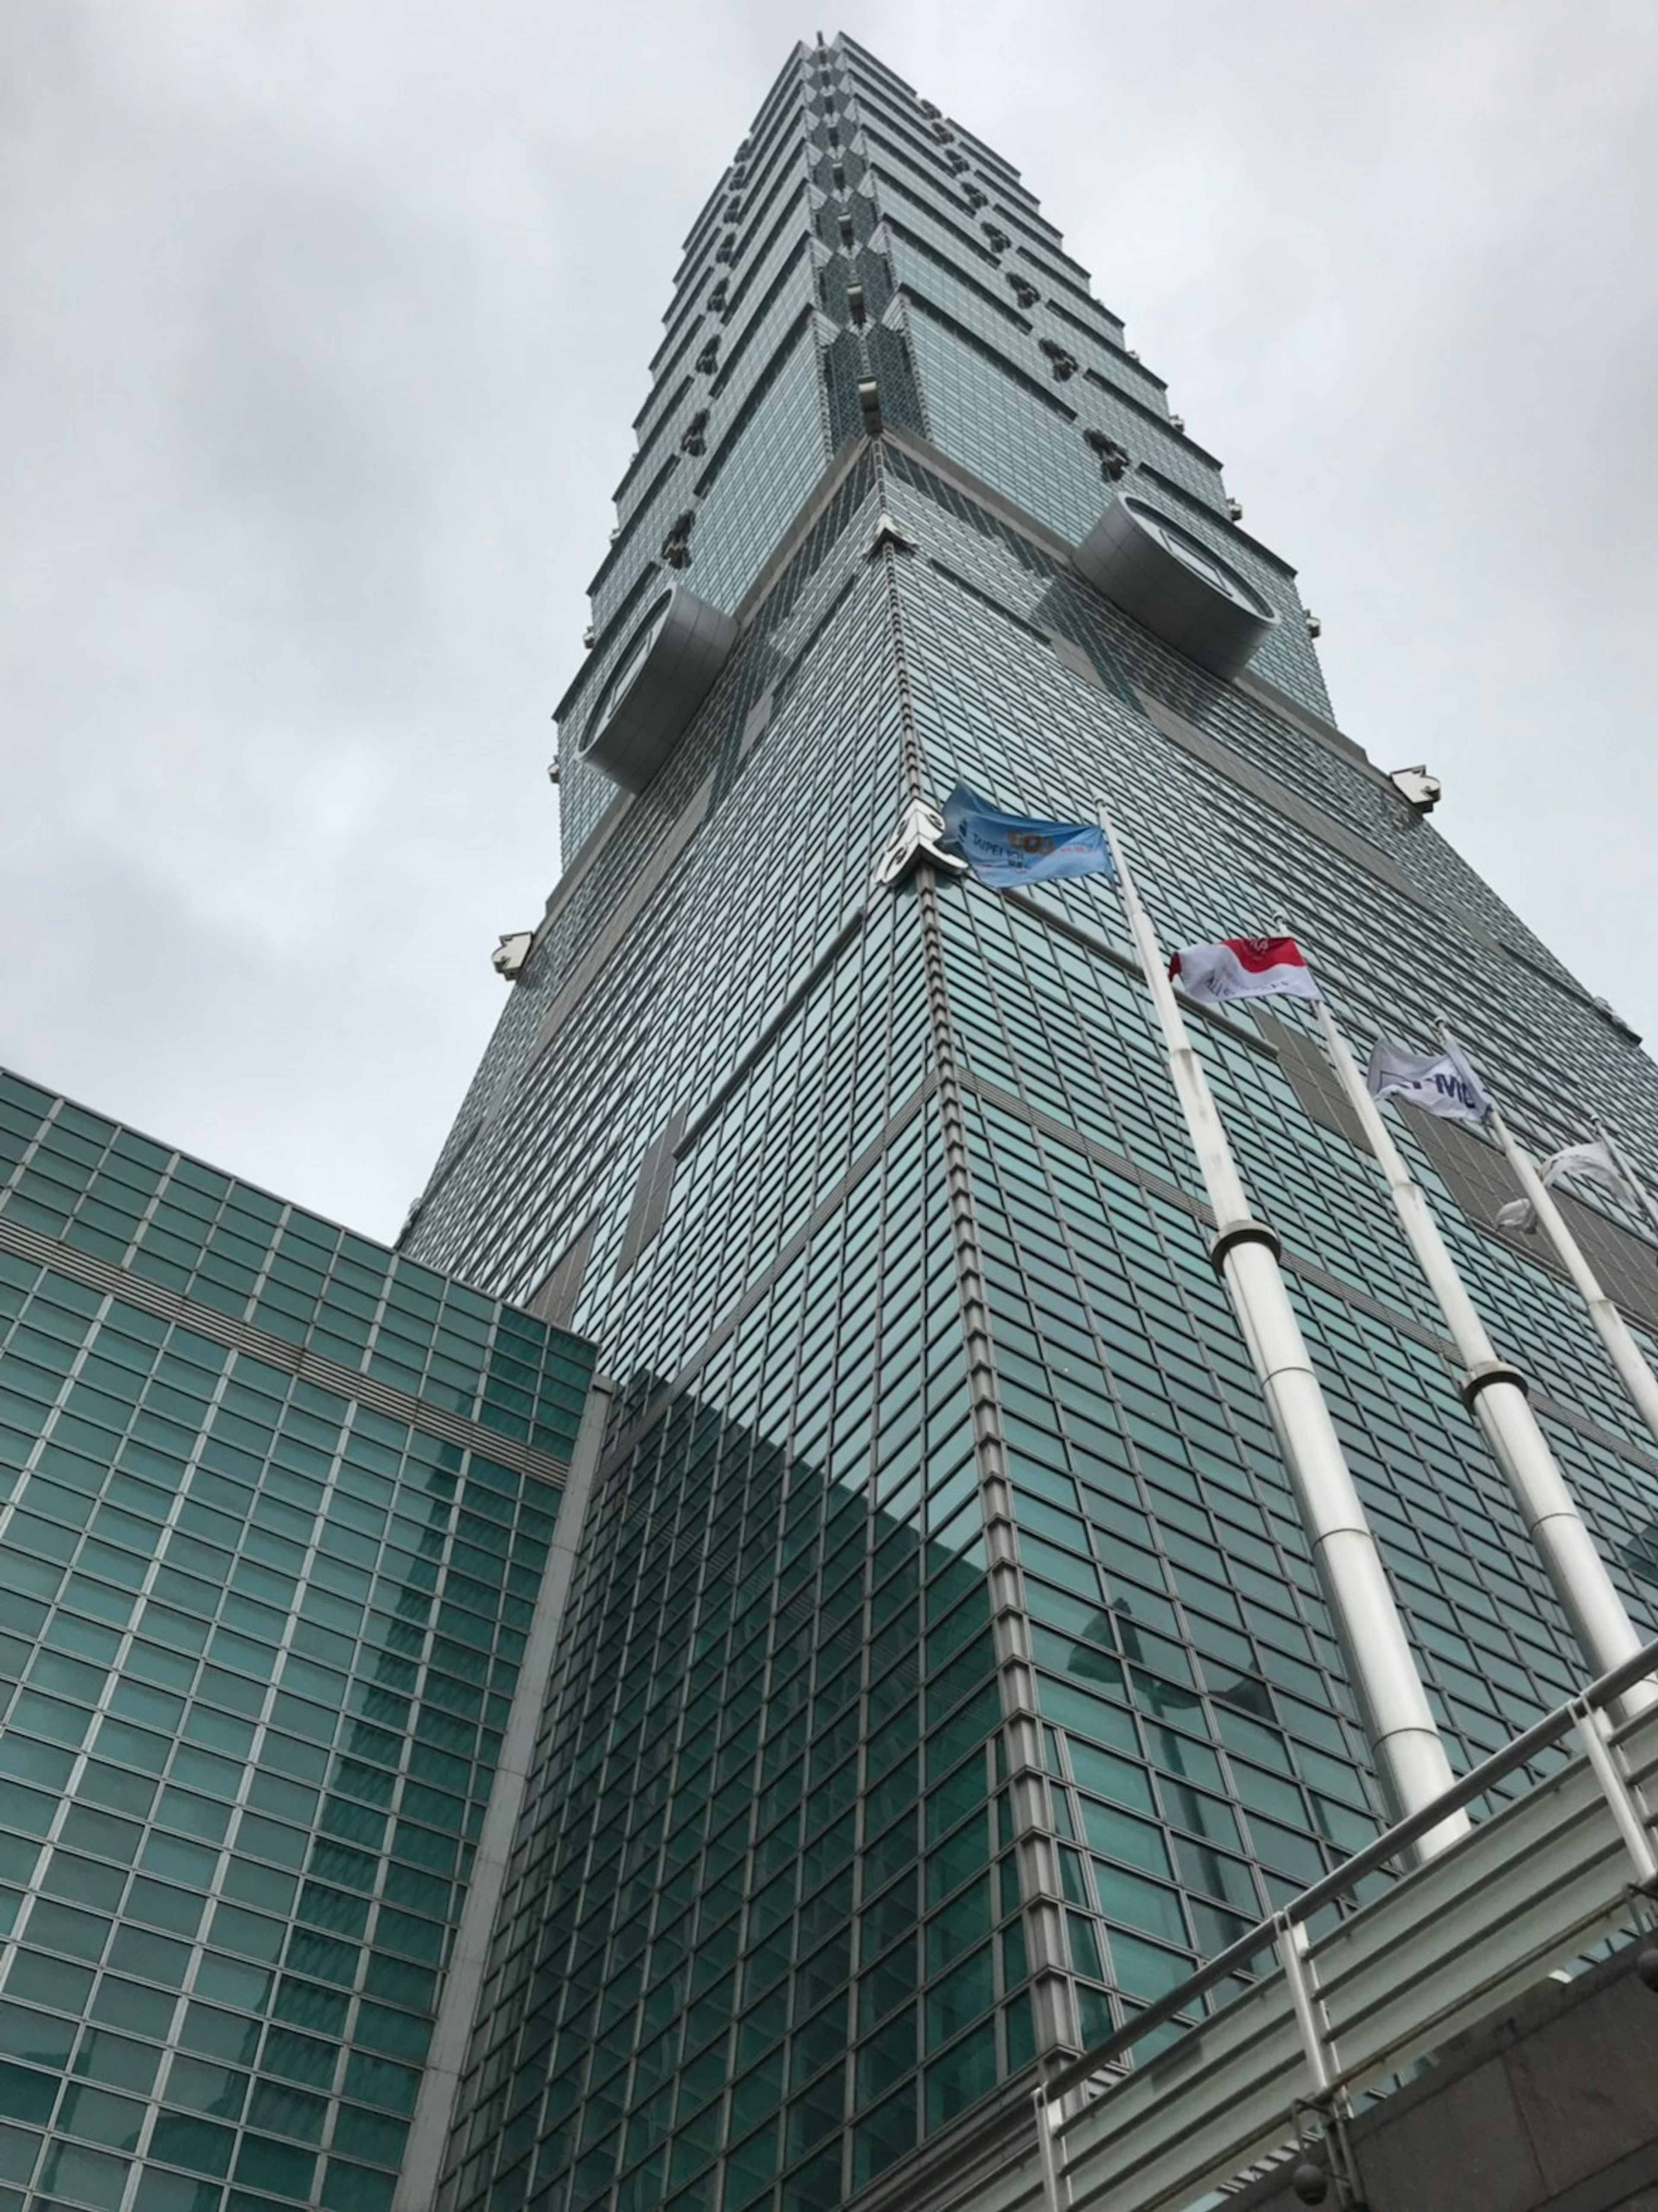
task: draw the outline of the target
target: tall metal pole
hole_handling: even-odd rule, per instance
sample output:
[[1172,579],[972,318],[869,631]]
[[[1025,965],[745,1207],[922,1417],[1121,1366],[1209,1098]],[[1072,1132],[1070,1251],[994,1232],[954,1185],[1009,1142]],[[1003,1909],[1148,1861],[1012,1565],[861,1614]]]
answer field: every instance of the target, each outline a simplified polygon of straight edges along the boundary
[[[1438,1226],[1329,1010],[1322,1000],[1316,1006],[1320,1027],[1339,1079],[1386,1179],[1399,1218],[1467,1369],[1460,1387],[1508,1480],[1527,1528],[1581,1650],[1597,1676],[1619,1666],[1643,1648],[1528,1403],[1527,1380],[1517,1368],[1499,1357],[1455,1267]],[[1658,1684],[1647,1677],[1624,1692],[1619,1704],[1626,1718],[1658,1703]]]
[[[1493,1101],[1487,1123],[1503,1152],[1521,1188],[1556,1256],[1581,1297],[1615,1370],[1655,1439],[1658,1441],[1658,1378],[1642,1352],[1618,1307],[1606,1292],[1534,1164],[1521,1147]],[[1467,1059],[1466,1051],[1442,1024],[1441,1036]]]
[[[1174,1083],[1218,1224],[1210,1258],[1226,1287],[1280,1443],[1320,1580],[1345,1656],[1384,1792],[1398,1818],[1426,1808],[1452,1786],[1453,1777],[1370,1525],[1306,1347],[1281,1273],[1276,1232],[1253,1215],[1202,1066],[1191,1045],[1153,926],[1141,902],[1105,806],[1098,810],[1141,967],[1157,1012]],[[1436,1825],[1415,1846],[1418,1858],[1431,1858],[1467,1832],[1467,1816],[1459,1810]]]

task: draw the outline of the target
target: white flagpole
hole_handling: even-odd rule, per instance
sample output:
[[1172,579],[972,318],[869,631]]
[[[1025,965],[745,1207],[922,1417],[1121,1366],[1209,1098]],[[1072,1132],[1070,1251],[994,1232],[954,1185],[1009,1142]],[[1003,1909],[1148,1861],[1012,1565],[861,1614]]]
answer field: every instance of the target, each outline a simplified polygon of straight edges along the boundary
[[1658,1229],[1658,1200],[1647,1189],[1627,1157],[1609,1128],[1597,1121],[1595,1127],[1597,1136],[1605,1144],[1611,1157],[1638,1197],[1643,1208],[1655,1229]]
[[[1376,1545],[1300,1330],[1278,1265],[1278,1239],[1266,1224],[1254,1218],[1202,1066],[1192,1047],[1153,926],[1141,902],[1106,807],[1098,811],[1142,969],[1157,1009],[1176,1090],[1218,1225],[1210,1256],[1228,1291],[1283,1449],[1323,1590],[1347,1663],[1389,1808],[1400,1820],[1427,1807],[1453,1786],[1453,1778]],[[1413,1855],[1425,1861],[1454,1843],[1468,1829],[1467,1814],[1457,1810],[1420,1838]]]
[[[1643,1648],[1528,1403],[1527,1382],[1520,1370],[1499,1357],[1465,1286],[1425,1199],[1400,1152],[1327,1004],[1321,999],[1316,1008],[1321,1030],[1339,1079],[1388,1183],[1402,1227],[1467,1369],[1461,1388],[1510,1486],[1526,1526],[1581,1650],[1596,1677],[1619,1666]],[[1619,1703],[1627,1718],[1658,1702],[1658,1683],[1646,1677],[1624,1691]]]
[[[1609,1298],[1533,1161],[1517,1143],[1493,1099],[1487,1121],[1558,1259],[1581,1297],[1615,1369],[1655,1439],[1658,1441],[1658,1379],[1642,1352],[1617,1305]],[[1466,1051],[1442,1024],[1440,1033],[1445,1042],[1467,1058]]]

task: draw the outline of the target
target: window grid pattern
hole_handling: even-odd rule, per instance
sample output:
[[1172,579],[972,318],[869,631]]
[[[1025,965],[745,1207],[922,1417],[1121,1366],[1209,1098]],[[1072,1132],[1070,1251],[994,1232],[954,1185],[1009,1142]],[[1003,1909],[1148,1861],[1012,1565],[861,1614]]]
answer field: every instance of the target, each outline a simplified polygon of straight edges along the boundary
[[695,356],[715,327],[704,305],[686,329],[681,340],[655,379],[651,394],[635,422],[636,435],[643,443],[653,440],[666,405],[677,399],[680,385],[691,371]]
[[[1021,465],[1023,445],[1053,437],[1053,426],[1038,415],[1047,397],[999,392],[981,369],[970,375],[959,356],[964,332],[990,355],[1031,352],[1039,393],[1043,364],[1032,346],[1021,348],[1004,325],[935,268],[918,269],[912,252],[908,288],[950,312],[957,345],[912,318],[923,368],[924,403],[938,442],[1075,542],[1090,525],[1103,501],[1096,471],[1082,452],[1069,456],[1069,467]],[[1094,361],[1083,386],[1084,415],[1180,484],[1205,513],[1197,532],[1248,573],[1286,618],[1260,650],[1260,670],[1317,714],[1328,714],[1328,702],[1291,580],[1237,540],[1218,518],[1224,496],[1216,469],[1172,434],[1159,434],[1112,396],[1113,387],[1129,392],[1158,419],[1169,414],[1163,388],[1111,343],[1094,344],[1084,315],[1100,313],[1088,291],[1085,271],[1060,268],[1048,240],[1018,245],[1017,254],[1043,289],[1066,294],[1042,319],[1084,342]],[[912,150],[875,162],[882,204],[912,228],[929,252],[962,274],[999,283],[999,266],[943,177],[943,149],[903,133]],[[1023,216],[1006,216],[1028,241],[1035,236]],[[1013,420],[1027,416],[1021,440],[1013,436]],[[896,119],[883,109],[883,118],[897,132]],[[1015,378],[1028,371],[1008,362]],[[1005,454],[1005,477],[995,464]]]
[[[1045,287],[1063,289],[1075,313],[1102,312],[1092,297],[1083,273],[1073,263],[1067,268],[1059,268],[1053,258],[1036,250],[1029,243],[1019,243],[1014,249],[1018,258],[1041,277]],[[1139,372],[1138,365],[1129,361],[1119,363],[1117,375],[1138,386],[1147,404],[1165,408],[1167,404],[1162,382],[1149,372]]]
[[[1042,695],[1070,679],[1040,666],[1041,647],[1023,631],[1006,629],[998,686],[989,633],[975,620],[975,709],[971,726],[958,718],[961,650],[944,582],[918,563],[904,570],[907,592],[927,603],[909,647],[912,680],[925,726],[937,720],[943,757],[928,750],[936,788],[961,773],[993,790],[999,772],[1036,805],[1073,814],[1102,781],[1119,812],[1169,942],[1214,933],[1213,914],[1244,895],[1267,913],[1293,910],[1326,979],[1335,981],[1373,956],[1374,910],[1366,932],[1340,929],[1345,874],[1284,821],[1250,823],[1233,802],[1230,833],[1258,861],[1270,853],[1273,868],[1255,890],[1239,884],[1225,845],[1203,834],[1218,810],[1190,799],[1171,764],[1137,752],[1126,714],[1105,695],[1071,684],[1075,782]],[[946,911],[970,914],[974,933],[947,961],[964,1063],[974,1074],[1191,1194],[1199,1193],[1182,1130],[1169,1112],[1166,1079],[1143,993],[1123,969],[1056,936],[1038,920],[970,890],[946,894]],[[1201,1026],[1216,1090],[1266,1215],[1322,1273],[1392,1310],[1417,1330],[1436,1334],[1436,1319],[1389,1218],[1373,1166],[1302,1115],[1286,1080],[1240,1022],[1236,1044],[1220,1024]],[[1419,1170],[1501,1338],[1599,1437],[1576,1436],[1567,1453],[1637,1617],[1649,1617],[1638,1563],[1652,1496],[1648,1440],[1594,1353],[1586,1322],[1540,1269],[1500,1251],[1462,1218],[1424,1155]],[[1401,1336],[1398,1352],[1435,1402],[1441,1435],[1430,1452],[1419,1408],[1394,1433],[1440,1469],[1448,1489],[1475,1437],[1456,1401],[1448,1362]],[[1478,1480],[1455,1475],[1471,1528],[1495,1523],[1521,1555],[1526,1548],[1504,1490],[1480,1457]],[[1402,905],[1386,917],[1391,957],[1427,972],[1431,948],[1425,927]],[[1091,885],[1062,887],[1074,913],[1092,903],[1091,935],[1126,950],[1120,916]],[[1091,764],[1078,724],[1085,718],[1110,730]],[[1533,1604],[1558,1640],[1559,1621],[1528,1563]],[[1033,956],[1050,980],[1034,992],[1018,980]],[[1562,1657],[1535,1697],[1546,1705],[1571,1660]],[[1020,969],[1011,970],[994,943],[1004,934],[1018,944]],[[996,733],[993,763],[975,751],[987,726]],[[1385,1467],[1366,1450],[1380,1484]]]
[[1072,544],[1085,536],[1104,502],[1103,489],[1082,445],[1072,408],[1048,397],[1028,374],[1003,362],[987,343],[944,318],[929,302],[917,296],[910,301],[905,326],[914,350],[931,438],[945,453],[999,489]]
[[1121,319],[1090,298],[1085,304],[1072,294],[1064,303],[1048,300],[1048,310],[1066,326],[1089,337],[1109,356],[1115,376],[1130,396],[1145,406],[1167,412],[1163,382],[1127,354],[1124,344],[1125,329]]
[[[934,252],[918,239],[913,240],[896,222],[888,222],[888,256],[896,285],[912,295],[932,301],[955,321],[992,343],[1019,349],[1029,333],[1029,324],[1013,309],[1010,293],[1005,304],[978,285],[965,281]],[[1040,374],[1041,360],[1033,357],[1026,362],[1026,374]]]
[[[1388,1019],[1418,1035],[1430,1035],[1435,1005],[1447,1005],[1524,1123],[1522,1069],[1535,1066],[1522,1021],[1503,1018],[1506,981],[1475,971],[1459,984],[1435,971],[1444,933],[1419,908],[1373,884],[1364,915],[1352,911],[1351,862],[1234,786],[1225,791],[1111,696],[1078,684],[1027,632],[1007,626],[996,653],[975,607],[931,568],[914,562],[902,570],[906,594],[918,605],[908,659],[918,701],[938,741],[929,744],[929,781],[942,792],[957,776],[1065,816],[1086,809],[1102,782],[1120,817],[1167,942],[1194,941],[1217,933],[1218,914],[1289,914],[1362,1042],[1368,1021],[1382,1022],[1374,952],[1378,930],[1389,948]],[[1305,1121],[1282,1074],[1246,1042],[1261,1033],[1241,1014],[1215,1079],[1226,1107],[1259,1151],[1263,1198],[1271,1192],[1271,1218],[1324,1265],[1424,1322],[1431,1312],[1409,1259],[1391,1234],[1372,1166]],[[1073,1028],[1037,1026],[1015,1048],[986,1038],[977,1064],[989,1079],[1195,1194],[1183,1131],[1169,1118],[1160,1054],[1142,991],[1127,971],[1098,963],[1096,988],[1120,1002],[1127,1026],[1093,1045],[1086,1008],[1072,1006]],[[1493,1322],[1540,1378],[1553,1378],[1565,1402],[1584,1402],[1601,1428],[1645,1450],[1641,1427],[1588,1351],[1588,1324],[1536,1268],[1468,1225],[1410,1132],[1424,1186],[1444,1199],[1448,1227],[1472,1273],[1491,1272]],[[1127,960],[1131,947],[1115,898],[1085,881],[1049,887],[1040,895]],[[1631,1057],[1585,1012],[1582,1042],[1596,1043],[1607,1073],[1627,1068]],[[985,672],[1000,663],[1005,689],[988,719],[983,708]],[[963,697],[960,674],[969,635],[976,654],[975,697]],[[1139,1059],[1138,1109],[1127,1115],[1121,1075]],[[1316,1157],[1300,1160],[1273,1137],[1287,1125]],[[1252,857],[1248,878],[1236,866],[1240,849]],[[1204,1024],[1205,1042],[1228,1030]]]
[[[264,2212],[279,2205],[369,2212],[388,2205],[559,1502],[557,1486],[235,1347],[244,1316],[306,1352],[431,1394],[422,1403],[568,1451],[592,1363],[586,1346],[9,1076],[0,1077],[0,1159],[14,1176],[0,1212],[47,1261],[0,1245],[0,2200],[116,2212]],[[125,1267],[133,1296],[94,1285]]]
[[[777,352],[779,343],[791,330],[803,307],[817,301],[816,248],[803,224],[784,241],[762,288],[750,303],[749,319],[724,342],[710,387],[713,398],[724,403],[714,416],[712,448],[717,453],[728,426],[740,416],[750,392],[763,380]],[[708,487],[699,478],[699,495]]]
[[848,80],[845,96],[872,143],[879,146],[889,160],[898,161],[908,175],[925,188],[933,200],[952,210],[952,219],[970,225],[973,210],[961,196],[962,184],[945,167],[938,142],[919,136],[882,94],[855,78]]
[[736,1303],[768,1258],[799,1235],[898,1110],[920,1098],[924,1067],[922,1013],[925,996],[913,910],[900,909],[861,934],[682,1160],[665,1227],[628,1282],[616,1281],[605,1309],[591,1301],[589,1326],[611,1326],[623,1363],[635,1346],[661,1346],[671,1368],[684,1359]]
[[[413,1248],[523,1297],[592,1222],[579,1316],[621,1379],[601,1490],[577,1571],[570,1650],[544,1727],[440,2196],[440,2212],[777,2211],[833,2205],[1019,2069],[1030,2051],[981,1587],[982,1556],[914,901],[869,883],[902,790],[894,603],[926,796],[963,776],[1009,804],[1070,817],[1108,797],[1170,944],[1292,920],[1361,1046],[1378,1029],[1417,1040],[1446,1001],[1534,1143],[1553,1137],[1577,1094],[1608,1104],[1643,1156],[1658,1155],[1658,1085],[1540,949],[1522,965],[1521,926],[1364,765],[1314,733],[1328,710],[1284,572],[1284,659],[1262,667],[1304,714],[1205,678],[1115,613],[1022,532],[886,445],[860,461],[761,607],[677,755],[553,919],[457,1126],[456,1170],[420,1220]],[[1206,1259],[1201,1190],[1114,896],[1087,880],[1047,886],[1023,903],[942,883],[936,930],[963,1107],[1084,2032],[1102,2033],[1374,1832],[1378,1801],[1334,1640],[1243,1346]],[[1452,1358],[1368,1163],[1303,1111],[1266,1030],[1245,1013],[1193,1024],[1255,1202],[1285,1235],[1291,1287],[1456,1762],[1477,1760],[1580,1680],[1583,1668],[1456,1388]],[[1558,1285],[1468,1222],[1418,1149],[1418,1168],[1504,1348],[1537,1375],[1540,1408],[1637,1622],[1655,1620],[1658,1468]],[[878,335],[914,363],[934,443],[1071,542],[1104,495],[1077,419],[1104,401],[1080,374],[1059,401],[979,330],[914,303]],[[532,1055],[545,1012],[693,803],[708,816],[557,1036]],[[916,1787],[948,1801],[899,1843],[880,1693],[915,1700]],[[802,477],[756,463],[742,527],[750,580],[799,513]],[[642,1164],[671,1126],[684,1131],[659,1234],[617,1270]],[[839,43],[801,76],[878,87],[884,131],[912,95]],[[1228,776],[1143,713],[1130,682],[1260,773]],[[960,1950],[914,1944],[910,1926],[973,1894]],[[1055,264],[1013,249],[1078,317],[1103,316]],[[920,1601],[921,1645],[887,1644],[883,1604]],[[1367,874],[1320,817],[1384,852],[1400,878]],[[984,277],[916,187],[929,246]],[[878,505],[919,550],[867,557]],[[1527,1045],[1546,1020],[1573,1079],[1555,1084]],[[930,1854],[971,1833],[973,1858],[930,1874]],[[1054,633],[1087,654],[1097,686],[1052,651]],[[932,1705],[933,1665],[974,1655]],[[1216,520],[1215,547],[1266,578]],[[926,1738],[971,1711],[939,1758]]]
[[586,1395],[586,1378],[568,1379],[563,1351],[540,1325],[502,1311],[495,1301],[191,1158],[0,1072],[0,1219],[48,1237],[208,1309],[546,1452],[568,1460]]
[[763,212],[771,226],[752,254],[740,253],[744,274],[730,285],[724,317],[726,332],[721,349],[728,363],[747,345],[752,330],[771,304],[771,296],[782,274],[810,234],[806,180],[802,176],[774,215],[770,204]]
[[[1083,422],[1109,434],[1133,459],[1154,468],[1212,512],[1224,514],[1225,495],[1218,467],[1196,453],[1152,413],[1122,398],[1113,385],[1090,370],[1066,386]],[[1236,539],[1227,535],[1228,561],[1236,566]],[[1146,487],[1149,495],[1156,499],[1156,487]]]
[[[591,1518],[579,1576],[584,1595],[540,1751],[538,1814],[520,1833],[469,2068],[476,2084],[447,2203],[517,2201],[533,2177],[548,2200],[630,2205],[823,2207],[878,2173],[1030,2054],[1024,1955],[995,1746],[999,1705],[938,1139],[914,1126],[893,1138],[836,1212],[669,1408],[634,1431]],[[614,1883],[586,1877],[593,1863],[614,1864]]]
[[[764,805],[773,834],[751,848],[699,842],[604,970],[606,988],[576,1008],[561,1036],[526,1065],[527,1042],[629,872],[648,864],[649,833],[608,846],[514,994],[533,1018],[496,1037],[491,1080],[474,1087],[472,1110],[489,1109],[488,1125],[419,1219],[419,1248],[458,1271],[510,1268],[526,1300],[577,1230],[598,1208],[606,1224],[589,1272],[594,1300],[603,1296],[632,1195],[635,1163],[677,1106],[701,1114],[720,1078],[806,976],[823,945],[864,899],[869,859],[890,829],[897,773],[896,717],[885,684],[878,594],[858,556],[874,519],[873,495],[860,473],[771,608],[764,648],[711,703],[713,712],[642,804],[668,824],[701,782],[725,775],[724,760],[762,690],[770,693],[770,719],[742,766],[751,802]],[[835,793],[855,793],[856,828],[822,870],[803,878],[798,860]],[[664,1001],[702,1011],[672,1055],[647,1054],[648,1010]],[[556,1184],[525,1185],[524,1158],[568,1157],[571,1174]],[[607,1012],[610,993],[635,1010],[633,1022],[618,1025]],[[641,1281],[668,1288],[660,1260]]]
[[597,629],[608,623],[637,585],[641,571],[657,562],[660,540],[670,520],[690,500],[692,477],[684,458],[671,452],[665,455],[657,478],[630,516],[592,596],[592,621]]
[[[677,388],[672,391],[666,408],[646,434],[615,495],[618,532],[626,534],[643,503],[657,489],[659,469],[669,457],[680,425],[692,410],[689,403],[696,388],[690,376],[682,376]],[[620,601],[613,601],[606,620],[613,620]]]
[[[1179,670],[1163,655],[1151,675],[1157,696],[1228,746],[1296,787],[1379,843],[1431,891],[1476,915],[1490,933],[1521,951],[1580,996],[1582,989],[1554,956],[1431,826],[1405,807],[1381,775],[1360,775],[1331,748],[1272,713],[1241,690],[1217,684],[1195,669]],[[1141,661],[1139,634],[1123,636],[1116,649],[1127,667]]]
[[996,258],[982,239],[975,234],[969,213],[944,203],[941,196],[923,197],[913,175],[900,179],[876,158],[871,172],[883,211],[889,211],[908,226],[945,261],[987,284],[999,282]]
[[[1331,706],[1292,574],[1274,562],[1264,558],[1216,515],[1205,500],[1195,498],[1175,505],[1175,519],[1224,562],[1239,572],[1279,614],[1278,624],[1266,638],[1251,665],[1254,670],[1315,714],[1327,720]],[[1147,491],[1152,505],[1160,504],[1161,487]]]
[[[780,134],[776,146],[762,156],[756,169],[751,163],[752,182],[741,188],[742,212],[732,264],[741,273],[732,283],[732,304],[738,304],[755,282],[755,272],[762,266],[773,244],[780,199],[800,190],[805,163],[804,116],[797,110],[793,118],[793,129]],[[764,240],[756,252],[756,240]]]
[[[1343,759],[1340,753],[1241,691],[1202,675],[1064,575],[1049,556],[985,516],[902,456],[895,456],[891,471],[901,484],[926,489],[927,503],[914,511],[916,529],[937,531],[940,507],[960,526],[949,533],[963,556],[954,564],[980,576],[1024,621],[1060,629],[1090,648],[1102,671],[1117,665],[1135,684],[1373,843],[1419,885],[1424,897],[1448,923],[1465,912],[1480,933],[1466,957],[1482,963],[1486,994],[1498,1007],[1520,994],[1529,1021],[1568,1024],[1572,1051],[1592,1050],[1604,1092],[1634,1133],[1655,1144],[1649,1103],[1627,1071],[1637,1065],[1600,1010],[1430,825],[1406,812],[1382,777]],[[1535,1054],[1527,1052],[1512,1073],[1539,1112],[1558,1116],[1560,1100],[1534,1084]],[[1531,969],[1491,957],[1505,946],[1522,951]],[[1545,1149],[1567,1139],[1564,1129]]]
[[[1121,325],[1102,331],[1090,325],[1081,311],[1084,303],[1072,293],[1063,301],[1048,296],[1042,312],[1055,325],[1055,335],[1075,333],[1093,345],[1096,358],[1084,372],[1090,384],[1102,381],[1130,402],[1160,421],[1167,421],[1170,412],[1166,390],[1161,380],[1145,369],[1125,348]],[[1020,272],[1027,277],[1042,273],[1032,265]],[[1215,489],[1212,472],[1208,478],[1209,491]]]
[[[803,501],[829,459],[829,446],[817,333],[808,319],[784,351],[775,354],[749,393],[746,420],[708,485],[708,504],[700,516],[689,580],[700,596],[721,607],[737,605],[774,545],[773,501],[780,495],[793,510]],[[773,313],[799,318],[816,300],[810,273],[802,272],[800,297],[780,302]]]
[[[944,185],[937,172],[936,159],[901,131],[892,128],[889,118],[880,115],[883,129],[876,129],[869,119],[872,104],[859,97],[857,130],[868,161],[886,172],[890,180],[901,188],[913,202],[916,214],[925,206],[944,227],[944,234],[951,242],[953,259],[964,244],[982,258],[985,249],[974,233],[974,209]],[[895,168],[902,175],[893,177]]]

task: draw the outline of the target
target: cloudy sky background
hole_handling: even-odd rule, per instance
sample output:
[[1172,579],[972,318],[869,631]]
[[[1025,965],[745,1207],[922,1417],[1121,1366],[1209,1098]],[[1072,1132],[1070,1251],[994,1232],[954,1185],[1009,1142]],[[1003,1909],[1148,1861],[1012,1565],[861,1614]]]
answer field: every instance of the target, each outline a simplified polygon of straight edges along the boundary
[[1658,1037],[1658,932],[1650,864],[1657,797],[1658,11],[1649,0],[861,0],[820,22],[755,0],[617,0],[595,9],[527,0],[6,0],[0,46],[0,1061],[379,1237],[394,1233],[435,1152],[501,1002],[487,957],[498,932],[533,923],[556,868],[550,710],[570,676],[680,242],[796,36],[844,27],[1020,167],[1267,541],[1300,565],[1341,722],[1384,767],[1425,760],[1446,783],[1441,826],[1594,989]]

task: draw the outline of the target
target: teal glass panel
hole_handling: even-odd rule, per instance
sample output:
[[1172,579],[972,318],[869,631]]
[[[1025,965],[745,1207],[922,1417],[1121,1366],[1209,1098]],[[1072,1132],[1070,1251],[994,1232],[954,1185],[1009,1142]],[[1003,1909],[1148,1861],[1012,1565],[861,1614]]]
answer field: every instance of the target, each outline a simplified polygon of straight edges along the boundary
[[[9,1835],[0,1841],[0,1918],[14,1911],[23,1932],[0,2002],[0,2114],[20,2130],[7,2170],[78,2204],[177,2212],[240,2212],[286,2203],[381,2204],[404,2142],[471,1860],[560,1502],[558,1482],[592,1364],[587,1346],[458,1288],[444,1349],[448,1397],[422,1398],[431,1333],[451,1286],[276,1200],[0,1076],[0,1113],[26,1119],[40,1169],[31,1226],[53,1243],[46,1267],[18,1267],[0,1234],[0,1468],[15,1502],[0,1614],[0,1677],[21,1684],[0,1744]],[[409,1395],[401,1419],[258,1356],[229,1322],[258,1291],[258,1319],[301,1354],[346,1343],[353,1366],[377,1326],[388,1275],[396,1291],[374,1358]],[[491,1389],[521,1431],[534,1421],[564,1439],[536,1468],[494,1435],[455,1431]],[[25,1219],[5,1176],[23,1153],[0,1146],[0,1224]],[[106,1270],[131,1261],[123,1297],[108,1300]],[[328,1746],[343,1726],[351,1738],[334,1772]],[[55,1850],[38,1849],[62,1808]]]

